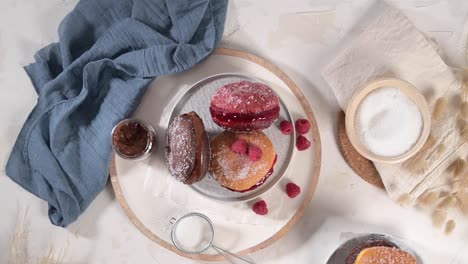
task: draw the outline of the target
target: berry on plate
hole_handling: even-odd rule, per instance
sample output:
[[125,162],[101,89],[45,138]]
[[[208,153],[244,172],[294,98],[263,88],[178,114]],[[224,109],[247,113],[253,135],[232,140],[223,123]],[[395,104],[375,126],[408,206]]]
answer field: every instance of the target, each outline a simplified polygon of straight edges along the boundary
[[289,198],[294,198],[301,193],[301,188],[297,185],[294,183],[291,182],[286,185],[286,192]]
[[301,135],[300,134],[297,138],[296,142],[296,146],[299,151],[303,151],[308,149],[311,145],[311,143],[308,139]]
[[295,127],[297,132],[302,135],[308,133],[310,129],[311,128],[310,123],[307,119],[297,119],[295,123]]
[[253,205],[252,209],[256,214],[261,215],[266,215],[268,212],[268,210],[266,202],[264,200],[260,200]]
[[279,126],[281,131],[284,135],[289,135],[293,133],[294,128],[291,122],[286,120],[282,120],[284,121],[281,121]]

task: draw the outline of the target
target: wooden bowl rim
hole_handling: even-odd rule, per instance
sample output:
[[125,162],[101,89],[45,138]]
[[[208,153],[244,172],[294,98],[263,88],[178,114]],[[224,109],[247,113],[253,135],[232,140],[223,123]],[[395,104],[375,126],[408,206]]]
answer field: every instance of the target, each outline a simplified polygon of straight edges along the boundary
[[[411,84],[403,80],[395,78],[379,78],[372,81],[367,84],[353,95],[346,109],[346,120],[345,118],[346,132],[352,145],[361,155],[372,161],[391,164],[400,163],[415,155],[423,146],[427,139],[430,133],[431,121],[431,116],[429,108],[423,95]],[[423,121],[423,127],[419,139],[410,150],[400,155],[390,157],[377,155],[371,152],[362,144],[356,131],[355,120],[358,107],[364,98],[373,91],[383,87],[393,87],[397,88],[405,94],[420,110]]]

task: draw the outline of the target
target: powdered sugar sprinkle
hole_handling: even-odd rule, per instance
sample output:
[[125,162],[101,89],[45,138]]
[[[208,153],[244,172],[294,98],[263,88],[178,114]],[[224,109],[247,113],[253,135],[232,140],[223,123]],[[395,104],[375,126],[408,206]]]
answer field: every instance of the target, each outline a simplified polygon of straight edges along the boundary
[[191,125],[191,121],[180,116],[175,118],[167,130],[166,145],[166,156],[170,172],[177,180],[182,181],[189,175],[194,168],[196,156],[196,149],[194,137],[194,132]]
[[211,105],[217,108],[227,109],[231,111],[235,111],[239,113],[254,113],[271,110],[278,106],[279,100],[274,91],[265,84],[246,81],[241,81],[239,82],[230,83],[218,89],[211,99]]

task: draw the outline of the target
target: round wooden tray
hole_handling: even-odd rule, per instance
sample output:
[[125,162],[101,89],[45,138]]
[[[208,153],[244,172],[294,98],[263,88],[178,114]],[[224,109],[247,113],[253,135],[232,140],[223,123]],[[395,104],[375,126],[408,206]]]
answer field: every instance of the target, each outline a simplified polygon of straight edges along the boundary
[[[313,162],[310,170],[312,174],[310,176],[306,175],[308,179],[306,186],[301,186],[303,191],[302,198],[295,212],[275,234],[255,245],[238,251],[237,254],[243,255],[255,252],[270,246],[284,236],[296,223],[309,205],[316,189],[320,172],[321,158],[321,144],[319,132],[315,117],[306,99],[300,90],[289,77],[276,66],[269,62],[255,55],[242,51],[223,48],[219,48],[212,54],[233,57],[245,60],[260,66],[274,75],[281,80],[284,84],[297,99],[307,118],[311,124],[311,130],[310,135],[313,142],[311,150],[313,154]],[[122,190],[115,159],[115,156],[110,163],[110,179],[117,199],[120,204],[129,218],[143,234],[161,246],[182,256],[196,260],[209,261],[217,261],[224,260],[224,256],[212,254],[197,254],[189,255],[179,251],[174,246],[151,231],[138,217],[134,211],[130,206]]]

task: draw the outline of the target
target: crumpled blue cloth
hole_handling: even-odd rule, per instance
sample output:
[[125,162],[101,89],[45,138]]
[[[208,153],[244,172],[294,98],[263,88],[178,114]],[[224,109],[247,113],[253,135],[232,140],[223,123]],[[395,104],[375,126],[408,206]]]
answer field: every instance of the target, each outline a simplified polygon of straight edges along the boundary
[[215,48],[222,37],[227,8],[227,0],[81,0],[59,25],[59,41],[40,50],[35,56],[35,62],[25,67],[38,95],[37,104],[28,117],[17,139],[6,168],[7,175],[25,189],[48,202],[50,221],[55,225],[64,227],[75,221],[106,185],[109,172],[108,166],[112,155],[110,136],[112,128],[118,121],[131,115],[152,79],[161,75],[180,72],[188,69],[208,56]]

